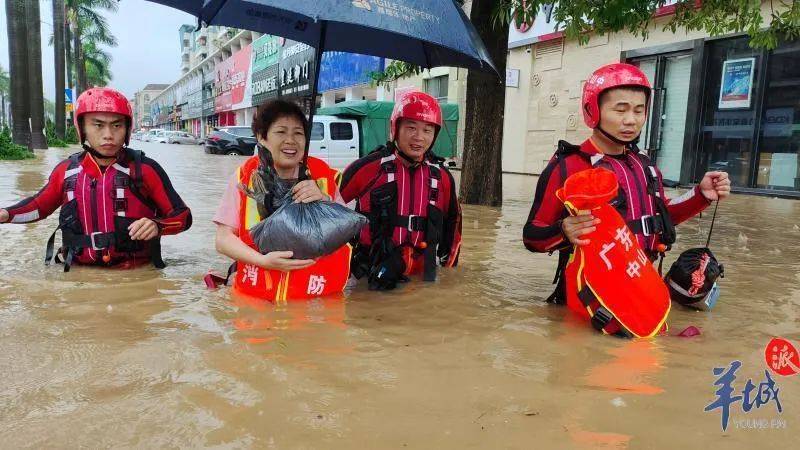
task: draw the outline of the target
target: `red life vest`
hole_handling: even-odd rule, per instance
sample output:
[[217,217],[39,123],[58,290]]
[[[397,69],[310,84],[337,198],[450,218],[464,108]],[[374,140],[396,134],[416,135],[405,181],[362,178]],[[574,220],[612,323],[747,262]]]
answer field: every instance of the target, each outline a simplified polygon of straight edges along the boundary
[[112,265],[125,261],[133,265],[152,261],[156,267],[164,267],[160,254],[160,239],[156,238],[148,242],[130,240],[128,225],[141,218],[155,219],[157,212],[156,206],[141,195],[142,181],[141,168],[142,152],[124,148],[128,156],[107,167],[103,173],[98,166],[94,176],[84,169],[85,164],[97,164],[94,160],[84,152],[72,155],[64,177],[63,190],[64,200],[59,217],[59,226],[48,241],[45,263],[49,263],[54,255],[53,248],[56,231],[61,231],[63,244],[60,253],[64,260],[64,270],[69,271],[72,261],[92,265]]
[[666,322],[670,309],[670,299],[667,287],[619,213],[608,203],[618,195],[618,185],[615,175],[607,170],[599,168],[585,170],[571,175],[557,194],[572,216],[588,211],[600,221],[595,231],[581,237],[590,241],[587,245],[576,246],[565,270],[567,306],[572,310],[590,319],[595,328],[605,333],[633,337],[651,337],[666,330]]
[[[351,246],[345,245],[333,253],[319,258],[316,263],[308,268],[286,272],[278,270],[266,270],[260,267],[237,261],[235,278],[233,287],[235,291],[248,296],[274,301],[297,300],[323,296],[343,291],[350,273]],[[241,240],[252,248],[258,250],[248,230],[262,220],[255,201],[240,191],[240,223],[238,233]],[[313,157],[308,157],[307,165],[311,178],[315,180],[322,191],[334,199],[336,192],[336,181],[338,173],[321,160]],[[252,189],[252,176],[259,164],[259,156],[252,156],[238,170],[238,182]]]
[[[359,239],[359,245],[364,249],[369,249],[374,241],[390,236],[393,246],[401,248],[406,269],[403,275],[426,273],[426,279],[435,278],[436,250],[443,233],[443,213],[447,208],[445,196],[440,194],[444,183],[450,183],[449,177],[443,176],[442,169],[436,164],[426,159],[422,163],[410,166],[399,161],[397,152],[384,151],[381,154],[379,172],[362,195],[358,199],[357,210],[370,219],[370,226],[362,229]],[[444,267],[452,267],[458,259],[452,256],[444,263]],[[453,186],[449,186],[452,193]]]

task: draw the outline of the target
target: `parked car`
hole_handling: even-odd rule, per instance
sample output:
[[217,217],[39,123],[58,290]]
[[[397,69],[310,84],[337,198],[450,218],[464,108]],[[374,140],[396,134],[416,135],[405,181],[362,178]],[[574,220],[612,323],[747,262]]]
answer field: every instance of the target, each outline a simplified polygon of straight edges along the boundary
[[165,130],[159,129],[153,129],[146,131],[142,136],[142,140],[146,142],[155,142],[154,139],[157,133],[164,131]]
[[200,139],[193,135],[187,132],[181,131],[171,131],[167,133],[167,143],[172,144],[191,144],[196,145],[202,143]]
[[141,140],[142,136],[142,132],[141,131],[137,131],[133,133],[132,132],[130,139],[133,140]]
[[205,153],[212,154],[239,155],[252,156],[257,141],[250,127],[238,126],[227,126],[216,129],[210,133],[205,142]]
[[151,142],[166,143],[168,142],[168,139],[169,133],[173,133],[171,131],[163,130],[159,130],[159,131],[155,133],[151,139]]

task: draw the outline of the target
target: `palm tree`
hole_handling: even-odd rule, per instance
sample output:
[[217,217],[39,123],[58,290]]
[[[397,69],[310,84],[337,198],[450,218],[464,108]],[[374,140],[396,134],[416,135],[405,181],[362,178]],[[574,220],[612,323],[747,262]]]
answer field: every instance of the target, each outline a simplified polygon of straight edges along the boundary
[[88,87],[87,74],[87,69],[84,55],[83,46],[87,41],[86,37],[90,37],[95,43],[101,43],[112,46],[116,45],[116,40],[111,33],[105,18],[100,14],[99,10],[117,11],[119,5],[113,0],[66,0],[67,13],[70,24],[73,43],[72,51],[76,74],[78,90],[82,92]]
[[25,2],[28,49],[28,66],[30,106],[31,136],[31,148],[36,149],[47,149],[47,140],[44,133],[43,89],[42,72],[41,43],[40,10],[38,1]]
[[28,119],[30,110],[30,102],[28,84],[27,37],[25,27],[25,0],[6,0],[7,31],[10,67],[10,94],[12,125],[12,137],[15,144],[27,146],[30,136],[30,131]]
[[6,97],[9,93],[10,89],[10,80],[7,72],[0,65],[0,129],[1,129],[7,126],[6,109]]
[[65,9],[64,0],[53,0],[54,56],[55,84],[55,117],[54,121],[56,137],[63,140],[65,132],[65,101],[64,97],[65,85],[65,51],[64,47],[65,27]]
[[86,67],[86,71],[87,83],[92,86],[107,86],[113,77],[110,71],[110,65],[112,58],[108,53],[104,51],[93,41],[88,40],[83,43],[84,60]]

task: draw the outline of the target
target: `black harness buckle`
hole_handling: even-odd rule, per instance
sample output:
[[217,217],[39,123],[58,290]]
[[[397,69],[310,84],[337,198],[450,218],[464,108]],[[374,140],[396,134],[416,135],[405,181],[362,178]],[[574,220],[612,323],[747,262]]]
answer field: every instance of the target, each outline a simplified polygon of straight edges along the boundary
[[591,319],[591,322],[594,328],[599,331],[602,331],[614,317],[605,307],[599,306],[594,312]]

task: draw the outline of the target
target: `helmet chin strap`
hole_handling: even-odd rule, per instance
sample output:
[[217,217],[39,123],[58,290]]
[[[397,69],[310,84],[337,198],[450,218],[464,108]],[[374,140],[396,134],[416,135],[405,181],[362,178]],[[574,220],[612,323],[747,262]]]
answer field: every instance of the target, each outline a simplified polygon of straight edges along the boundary
[[618,138],[612,135],[606,131],[598,125],[596,129],[602,133],[606,138],[619,145],[623,145],[627,147],[629,146],[638,144],[640,139],[641,133],[633,139],[625,141]]
[[417,161],[412,159],[403,152],[399,147],[395,141],[391,141],[400,156],[412,165],[418,165],[425,161],[425,159],[429,157],[432,146],[425,152],[421,161]]
[[82,148],[96,159],[107,159],[116,158],[119,153],[119,151],[112,157],[106,156],[100,153],[85,143],[83,143]]

